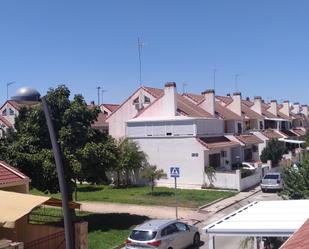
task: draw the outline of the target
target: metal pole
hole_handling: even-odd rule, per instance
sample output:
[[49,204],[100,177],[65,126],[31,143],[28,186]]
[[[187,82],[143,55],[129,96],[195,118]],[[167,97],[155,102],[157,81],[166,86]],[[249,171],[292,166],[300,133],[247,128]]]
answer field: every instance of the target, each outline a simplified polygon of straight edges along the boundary
[[70,212],[67,187],[64,174],[63,165],[61,157],[59,145],[58,145],[54,128],[51,118],[49,110],[45,97],[41,98],[47,124],[52,145],[55,162],[57,171],[59,184],[60,188],[62,202],[62,206],[64,215],[64,223],[65,235],[66,249],[73,249],[74,247],[73,231],[72,226],[73,226],[72,219]]
[[139,37],[138,38],[138,47],[139,63],[139,81],[141,87],[142,85],[142,68],[141,53],[141,49],[143,45]]
[[213,72],[213,87],[215,91],[216,88],[216,75],[217,69],[214,69]]
[[7,101],[9,97],[9,91],[8,93],[9,86],[15,83],[15,81],[11,81],[13,82],[7,82],[6,86],[7,84]]
[[97,101],[99,107],[100,103],[100,91],[101,87],[99,86],[97,87],[98,93],[98,103]]
[[175,196],[176,210],[176,219],[178,219],[178,207],[177,192],[177,177],[174,177],[175,181]]

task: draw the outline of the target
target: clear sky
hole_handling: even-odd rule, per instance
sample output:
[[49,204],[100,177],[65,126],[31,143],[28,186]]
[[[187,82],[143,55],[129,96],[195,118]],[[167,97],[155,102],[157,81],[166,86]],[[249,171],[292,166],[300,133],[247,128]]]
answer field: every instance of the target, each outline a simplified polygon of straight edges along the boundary
[[145,44],[142,50],[142,81],[146,86],[161,87],[168,81],[175,81],[178,87],[178,91],[182,93],[182,84],[187,83],[186,91],[199,93],[213,87],[213,69],[217,68],[216,79],[216,93],[223,94],[235,91],[235,74],[239,74],[237,87],[244,97],[260,95],[266,100],[274,99],[296,101],[309,104],[309,1],[303,0],[187,0],[109,0],[76,0],[72,1],[54,0],[0,0],[0,82],[1,86],[0,101],[6,101],[6,82],[16,81],[9,89],[9,94],[13,95],[17,88],[24,86],[32,86],[44,94],[48,88],[63,83],[67,85],[73,94],[82,93],[87,101],[97,100],[97,86],[101,86],[105,89],[104,102],[115,103],[121,102],[139,86],[137,37],[141,37]]

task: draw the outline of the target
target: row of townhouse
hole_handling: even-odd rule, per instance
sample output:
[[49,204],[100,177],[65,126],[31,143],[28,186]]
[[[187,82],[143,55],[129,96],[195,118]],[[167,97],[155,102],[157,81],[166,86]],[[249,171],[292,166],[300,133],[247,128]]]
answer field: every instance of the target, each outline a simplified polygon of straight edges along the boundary
[[[275,138],[286,142],[291,150],[299,146],[301,137],[305,135],[308,122],[308,106],[297,103],[291,105],[288,100],[279,105],[276,100],[266,103],[258,96],[253,99],[242,99],[241,93],[237,92],[231,95],[223,96],[216,96],[214,90],[208,90],[199,95],[190,93],[178,94],[176,88],[176,83],[166,83],[164,89],[160,89],[143,86],[139,88],[125,101],[106,117],[106,121],[109,125],[109,134],[116,138],[127,137],[137,142],[148,157],[149,162],[156,165],[168,174],[171,166],[178,166],[181,170],[181,176],[178,181],[179,186],[187,188],[199,188],[210,182],[204,169],[210,165],[217,170],[231,173],[239,163],[244,161],[257,162],[262,151],[270,139]],[[240,189],[240,185],[234,182],[226,183],[235,180],[229,176],[225,176],[217,186]],[[160,185],[172,186],[174,182],[173,178],[158,181]]]
[[[180,187],[199,188],[205,185],[209,179],[205,173],[205,168],[211,165],[218,171],[232,172],[240,162],[247,161],[254,162],[258,161],[262,150],[270,139],[275,138],[285,141],[292,149],[298,146],[300,137],[305,134],[308,123],[308,106],[296,103],[292,105],[286,101],[279,105],[275,100],[265,104],[261,97],[255,97],[254,100],[242,99],[241,93],[237,92],[231,95],[223,96],[216,96],[214,90],[208,90],[200,94],[177,94],[176,83],[166,83],[164,89],[141,86],[120,105],[105,104],[100,106],[101,112],[93,127],[107,132],[116,139],[127,137],[136,141],[147,155],[150,163],[158,166],[168,173],[171,166],[179,166],[181,170],[181,176],[179,182]],[[14,126],[14,120],[22,106],[31,106],[38,103],[26,101],[22,102],[10,100],[4,103],[0,109],[0,131],[4,132]],[[158,184],[171,186],[174,179],[161,180]],[[219,187],[230,187],[223,183],[231,181],[231,177],[225,177]],[[92,103],[89,108],[95,105]],[[239,185],[235,188],[240,189]]]

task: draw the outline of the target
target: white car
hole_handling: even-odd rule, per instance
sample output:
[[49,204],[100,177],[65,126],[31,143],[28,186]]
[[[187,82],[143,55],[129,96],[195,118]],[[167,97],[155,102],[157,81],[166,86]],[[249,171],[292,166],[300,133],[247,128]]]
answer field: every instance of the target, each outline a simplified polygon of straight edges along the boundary
[[192,245],[197,246],[200,244],[200,235],[197,227],[186,224],[178,220],[150,220],[134,228],[132,232],[126,241],[125,249],[134,249],[147,248],[152,249],[156,248],[161,249],[180,249],[185,248]]
[[241,168],[245,169],[254,170],[256,169],[253,163],[247,162],[242,162],[241,164]]
[[283,188],[283,180],[281,174],[282,173],[267,173],[263,178],[260,185],[263,192],[265,192],[268,190],[282,190]]

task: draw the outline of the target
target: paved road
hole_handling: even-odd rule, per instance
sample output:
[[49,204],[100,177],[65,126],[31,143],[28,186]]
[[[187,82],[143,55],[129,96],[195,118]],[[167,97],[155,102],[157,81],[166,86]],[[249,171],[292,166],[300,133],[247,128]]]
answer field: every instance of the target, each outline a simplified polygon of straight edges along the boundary
[[[275,193],[266,193],[258,192],[250,197],[219,212],[210,216],[205,222],[198,224],[199,229],[201,229],[205,226],[227,215],[232,212],[237,210],[242,207],[254,201],[280,200],[281,198]],[[219,238],[220,237],[216,238],[216,249],[239,249],[239,246],[241,242],[242,238],[238,237],[223,237]],[[203,249],[208,249],[208,243],[207,236],[204,234],[201,235],[202,245],[198,248]]]

